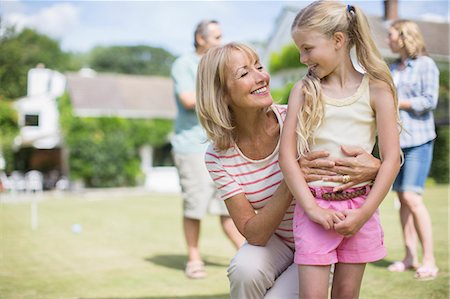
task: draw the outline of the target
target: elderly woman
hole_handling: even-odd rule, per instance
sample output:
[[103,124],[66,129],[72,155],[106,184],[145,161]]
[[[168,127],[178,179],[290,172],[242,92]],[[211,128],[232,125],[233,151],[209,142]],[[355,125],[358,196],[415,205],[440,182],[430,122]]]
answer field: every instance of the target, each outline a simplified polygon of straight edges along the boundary
[[[270,76],[261,64],[258,56],[254,50],[243,44],[231,43],[226,45],[209,50],[201,60],[198,71],[197,84],[197,113],[211,143],[205,155],[205,161],[210,174],[238,229],[246,239],[246,243],[240,248],[231,262],[228,271],[231,298],[298,298],[298,275],[293,259],[294,244],[292,230],[293,211],[295,203],[285,183],[278,163],[279,141],[286,113],[286,106],[274,104],[269,89]],[[379,161],[361,149],[342,146],[343,150],[349,158],[330,161],[326,152],[311,153],[305,159],[299,160],[307,180],[322,179],[347,183],[340,186],[339,191],[365,181],[374,179],[379,167]]]

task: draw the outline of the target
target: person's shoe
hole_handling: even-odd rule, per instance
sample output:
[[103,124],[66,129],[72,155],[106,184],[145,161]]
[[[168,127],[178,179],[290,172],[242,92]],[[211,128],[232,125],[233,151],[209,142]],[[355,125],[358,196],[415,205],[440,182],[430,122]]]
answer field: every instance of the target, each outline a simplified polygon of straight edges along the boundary
[[428,266],[422,266],[417,269],[415,276],[416,279],[424,281],[427,280],[432,280],[436,278],[439,270],[436,266],[426,267]]
[[186,265],[185,272],[186,276],[191,279],[197,279],[204,278],[208,275],[207,274],[204,267],[204,263],[201,261],[188,261]]
[[406,264],[402,261],[395,261],[395,262],[389,265],[387,269],[391,272],[404,272],[408,270],[413,270],[417,269],[417,266],[413,264]]

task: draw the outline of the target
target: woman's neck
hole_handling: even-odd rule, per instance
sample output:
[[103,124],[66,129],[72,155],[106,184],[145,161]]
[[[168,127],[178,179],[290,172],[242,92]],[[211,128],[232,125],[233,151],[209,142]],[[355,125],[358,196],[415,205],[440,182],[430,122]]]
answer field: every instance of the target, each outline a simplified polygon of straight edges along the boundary
[[280,134],[280,127],[275,113],[271,110],[268,112],[266,108],[255,110],[250,111],[246,110],[241,110],[237,113],[234,114],[235,133],[236,143],[239,148],[244,155],[254,160],[263,159],[272,153],[277,145]]

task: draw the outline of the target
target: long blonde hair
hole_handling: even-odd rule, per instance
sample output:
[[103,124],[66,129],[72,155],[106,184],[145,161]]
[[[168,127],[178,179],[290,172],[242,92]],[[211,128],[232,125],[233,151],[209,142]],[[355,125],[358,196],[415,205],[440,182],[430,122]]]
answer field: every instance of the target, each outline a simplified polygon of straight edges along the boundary
[[[291,29],[292,34],[299,30],[313,30],[321,33],[330,38],[337,32],[342,32],[348,37],[348,43],[347,47],[349,52],[355,45],[357,58],[362,67],[371,79],[378,79],[388,84],[393,95],[396,107],[398,106],[395,86],[389,69],[386,63],[383,59],[373,40],[368,22],[364,14],[358,7],[351,5],[345,5],[336,1],[323,0],[325,1],[316,1],[301,10],[294,19]],[[298,154],[303,155],[310,150],[309,144],[314,142],[313,138],[315,130],[321,125],[323,118],[325,108],[321,94],[321,90],[320,79],[309,72],[303,79],[303,85],[302,92],[304,93],[305,101],[303,106],[298,113],[298,123],[296,131],[297,135],[297,144]],[[399,119],[398,114],[397,110],[397,119]]]
[[196,97],[197,95],[196,108],[197,114],[200,122],[206,131],[208,138],[218,150],[225,150],[231,147],[235,142],[233,119],[233,115],[228,106],[227,99],[226,76],[229,71],[227,67],[229,63],[232,52],[239,51],[243,53],[254,60],[259,61],[259,57],[254,49],[242,43],[230,43],[222,46],[209,49],[202,58],[199,64],[197,76]]
[[426,48],[424,39],[422,34],[418,26],[415,22],[408,20],[396,20],[391,25],[391,27],[398,31],[400,40],[401,39],[404,48],[408,57],[414,59],[420,56],[424,55],[428,55]]

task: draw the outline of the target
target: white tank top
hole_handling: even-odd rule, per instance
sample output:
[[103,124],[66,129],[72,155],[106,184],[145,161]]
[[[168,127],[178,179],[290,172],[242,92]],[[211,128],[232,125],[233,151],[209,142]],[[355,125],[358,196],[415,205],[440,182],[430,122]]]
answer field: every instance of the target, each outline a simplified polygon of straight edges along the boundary
[[[369,81],[369,77],[365,75],[360,85],[355,93],[347,98],[335,99],[322,94],[325,105],[325,113],[322,124],[314,134],[314,142],[310,147],[311,151],[325,150],[329,152],[331,157],[346,157],[342,153],[340,147],[342,145],[359,146],[368,152],[371,153],[375,144],[376,138],[376,125],[375,114],[370,104]],[[336,183],[317,181],[309,185],[328,185],[335,186]]]

